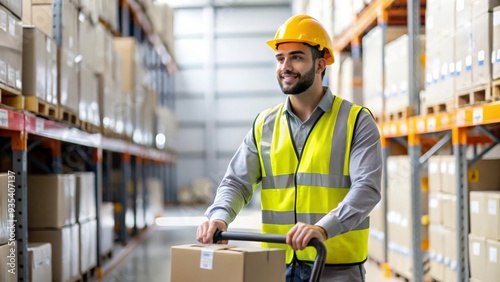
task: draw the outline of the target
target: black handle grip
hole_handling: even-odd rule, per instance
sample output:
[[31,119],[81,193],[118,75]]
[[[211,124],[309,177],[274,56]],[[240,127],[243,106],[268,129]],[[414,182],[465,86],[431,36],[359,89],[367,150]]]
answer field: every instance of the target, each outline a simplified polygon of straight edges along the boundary
[[[215,243],[222,240],[252,241],[258,242],[275,243],[279,243],[286,244],[286,236],[282,235],[268,234],[250,233],[246,233],[227,231],[223,231],[217,230],[214,235],[213,242]],[[317,254],[313,266],[309,282],[318,282],[324,269],[326,258],[326,249],[324,245],[319,239],[313,238],[307,245],[316,248]]]

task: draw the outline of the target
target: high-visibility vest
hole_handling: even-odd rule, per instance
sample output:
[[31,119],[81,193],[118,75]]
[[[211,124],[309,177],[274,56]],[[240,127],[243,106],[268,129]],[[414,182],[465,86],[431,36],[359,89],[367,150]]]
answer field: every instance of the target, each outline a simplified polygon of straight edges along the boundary
[[[351,184],[349,165],[351,147],[357,116],[363,108],[335,96],[331,111],[323,114],[314,126],[307,138],[300,158],[295,150],[283,104],[262,112],[256,119],[254,125],[254,132],[260,160],[262,179],[261,201],[262,215],[262,234],[285,234],[298,222],[314,224],[339,205],[349,191]],[[324,242],[327,250],[326,264],[351,264],[365,262],[368,252],[369,218],[367,218],[351,231],[331,238]],[[314,261],[316,254],[315,248],[309,247],[296,253],[297,259],[304,261]],[[286,249],[286,262],[291,263],[294,253],[292,248],[283,244],[263,243],[263,247]]]

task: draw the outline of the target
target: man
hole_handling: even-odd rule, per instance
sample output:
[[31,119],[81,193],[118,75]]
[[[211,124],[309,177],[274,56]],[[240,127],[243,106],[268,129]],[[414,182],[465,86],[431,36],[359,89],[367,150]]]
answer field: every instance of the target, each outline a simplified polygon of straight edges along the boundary
[[380,200],[382,161],[379,131],[368,110],[333,95],[328,88],[321,86],[326,67],[334,62],[330,37],[321,24],[310,16],[298,15],[290,18],[279,28],[274,39],[267,42],[276,52],[277,65],[276,74],[283,93],[288,95],[285,103],[264,111],[258,115],[252,128],[231,161],[225,176],[220,185],[214,202],[206,212],[208,220],[200,225],[197,231],[197,240],[203,243],[211,243],[215,229],[226,230],[240,210],[248,203],[257,184],[261,184],[262,233],[287,235],[287,245],[263,243],[265,247],[286,248],[287,281],[308,281],[311,265],[315,258],[314,248],[305,248],[312,237],[324,241],[327,251],[327,260],[321,281],[364,281],[365,272],[363,264],[367,257],[368,245],[369,213]]

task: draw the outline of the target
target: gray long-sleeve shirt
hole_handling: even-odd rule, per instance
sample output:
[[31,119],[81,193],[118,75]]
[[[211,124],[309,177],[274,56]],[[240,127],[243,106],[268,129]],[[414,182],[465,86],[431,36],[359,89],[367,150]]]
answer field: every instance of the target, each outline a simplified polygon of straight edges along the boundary
[[[324,228],[330,238],[348,232],[362,222],[380,200],[382,165],[382,156],[379,130],[372,117],[365,111],[360,112],[356,125],[351,148],[350,165],[351,188],[343,201],[316,224]],[[213,204],[206,210],[206,216],[210,219],[219,219],[224,221],[228,224],[232,222],[238,213],[251,200],[255,185],[261,181],[261,168],[257,149],[251,129],[245,137],[243,142],[231,160],[226,173],[217,190],[217,194]],[[328,88],[326,93],[309,118],[303,122],[292,112],[289,99],[287,98],[284,109],[289,117],[291,132],[294,142],[299,154],[301,154],[306,138],[316,122],[323,112],[329,112],[332,108],[334,98]]]

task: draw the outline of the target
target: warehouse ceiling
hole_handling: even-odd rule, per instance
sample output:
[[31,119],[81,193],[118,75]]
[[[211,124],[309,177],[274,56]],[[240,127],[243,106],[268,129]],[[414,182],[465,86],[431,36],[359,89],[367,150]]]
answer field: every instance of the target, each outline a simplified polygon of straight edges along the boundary
[[157,0],[154,2],[159,2],[166,3],[174,8],[200,7],[212,5],[218,7],[228,7],[235,6],[233,7],[256,6],[267,6],[284,5],[289,5],[294,1],[290,0]]

